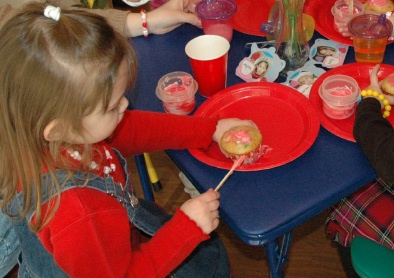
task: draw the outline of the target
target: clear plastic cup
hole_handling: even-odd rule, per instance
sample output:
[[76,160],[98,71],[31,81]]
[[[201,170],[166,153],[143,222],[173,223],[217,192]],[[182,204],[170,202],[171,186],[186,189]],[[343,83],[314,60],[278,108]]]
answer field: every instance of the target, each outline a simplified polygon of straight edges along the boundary
[[359,1],[355,0],[353,2],[353,12],[349,14],[349,7],[347,3],[343,0],[337,0],[331,10],[331,12],[334,17],[334,28],[337,32],[342,33],[343,33],[342,29],[347,29],[348,24],[353,18],[357,16],[362,15],[365,13],[365,8],[363,4]]
[[387,40],[391,35],[393,28],[391,21],[387,19],[385,15],[364,14],[353,18],[349,23],[349,31],[352,35],[356,61],[360,63],[382,63],[387,44]]
[[195,7],[195,12],[197,16],[201,19],[202,26],[204,34],[217,35],[221,36],[225,38],[230,42],[232,39],[233,32],[233,28],[230,21],[232,17],[235,13],[237,9],[237,4],[232,0],[206,0],[198,3]]
[[181,115],[185,115],[189,114],[194,110],[196,102],[195,97],[198,87],[197,83],[190,74],[185,72],[178,71],[176,72],[172,72],[165,75],[159,80],[156,90],[156,95],[163,103],[163,107],[166,112],[169,113]]
[[323,100],[322,105],[323,110],[327,117],[334,119],[345,119],[349,117],[354,114],[359,97],[360,97],[361,91],[356,80],[349,76],[338,74],[327,77],[322,83],[318,91],[321,98]]

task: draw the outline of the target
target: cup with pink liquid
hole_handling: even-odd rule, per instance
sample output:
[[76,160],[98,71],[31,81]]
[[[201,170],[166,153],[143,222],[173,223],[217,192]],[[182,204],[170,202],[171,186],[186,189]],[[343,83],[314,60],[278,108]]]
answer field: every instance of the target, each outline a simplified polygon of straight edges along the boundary
[[202,26],[204,34],[217,35],[221,36],[225,38],[230,42],[232,39],[233,32],[233,28],[231,24],[231,18],[235,13],[237,9],[237,4],[232,0],[204,0],[195,5],[195,12],[197,16],[201,19]]
[[172,72],[165,75],[159,80],[156,90],[156,96],[162,100],[164,110],[168,113],[176,114],[181,115],[185,115],[189,114],[194,110],[196,102],[195,99],[195,95],[198,89],[198,85],[191,75],[185,72],[178,71],[176,72]]
[[345,75],[337,74],[328,77],[323,81],[318,91],[321,98],[323,100],[322,105],[323,110],[327,117],[334,119],[345,119],[349,117],[354,114],[359,97],[360,97],[361,91],[356,80],[352,77]]

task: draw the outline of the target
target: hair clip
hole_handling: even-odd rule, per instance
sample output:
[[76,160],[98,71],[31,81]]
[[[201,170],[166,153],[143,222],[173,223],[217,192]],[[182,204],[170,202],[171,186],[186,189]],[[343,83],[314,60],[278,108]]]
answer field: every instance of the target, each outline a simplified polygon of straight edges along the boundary
[[45,7],[44,12],[45,17],[52,19],[56,21],[58,21],[60,18],[60,13],[61,11],[60,7],[55,7],[51,5],[49,5]]

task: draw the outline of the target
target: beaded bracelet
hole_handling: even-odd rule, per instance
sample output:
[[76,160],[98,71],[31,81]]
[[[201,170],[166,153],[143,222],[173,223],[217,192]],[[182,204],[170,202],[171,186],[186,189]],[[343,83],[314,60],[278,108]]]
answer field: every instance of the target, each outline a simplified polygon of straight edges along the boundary
[[145,38],[147,38],[149,34],[148,29],[147,17],[146,12],[144,9],[141,9],[141,13],[142,25],[142,32]]
[[391,106],[389,102],[390,101],[385,98],[384,94],[379,93],[379,92],[368,89],[369,90],[362,90],[361,92],[361,96],[364,97],[373,97],[380,101],[383,105],[384,107],[383,117],[386,118],[390,116]]

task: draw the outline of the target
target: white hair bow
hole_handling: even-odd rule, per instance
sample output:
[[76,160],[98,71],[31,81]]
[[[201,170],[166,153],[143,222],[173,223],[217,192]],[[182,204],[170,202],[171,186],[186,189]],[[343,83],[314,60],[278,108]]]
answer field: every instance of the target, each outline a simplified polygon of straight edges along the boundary
[[58,21],[60,17],[60,13],[61,11],[60,7],[55,7],[51,5],[49,5],[45,7],[44,12],[45,17],[50,18],[56,21]]

